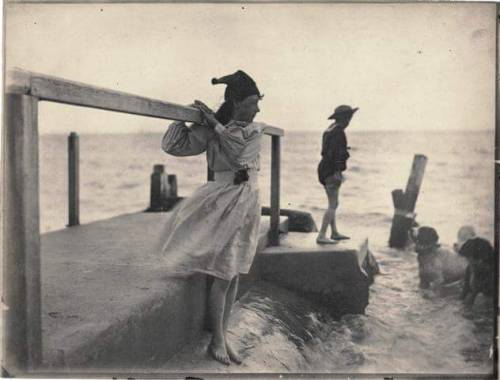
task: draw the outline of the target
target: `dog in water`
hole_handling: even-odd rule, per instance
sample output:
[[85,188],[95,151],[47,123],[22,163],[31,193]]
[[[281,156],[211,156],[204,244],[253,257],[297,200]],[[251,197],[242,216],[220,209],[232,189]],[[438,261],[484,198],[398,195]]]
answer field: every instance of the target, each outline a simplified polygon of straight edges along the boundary
[[447,284],[463,279],[465,275],[468,263],[466,258],[452,251],[442,247],[439,243],[439,236],[434,228],[424,226],[419,228],[414,239],[415,243],[415,249],[419,266],[420,288],[425,289],[434,289]]
[[465,274],[462,298],[467,306],[472,306],[477,295],[481,293],[486,296],[491,297],[494,295],[495,283],[495,252],[490,242],[483,238],[477,237],[466,240],[459,250],[459,255],[465,258],[468,262],[468,266]]

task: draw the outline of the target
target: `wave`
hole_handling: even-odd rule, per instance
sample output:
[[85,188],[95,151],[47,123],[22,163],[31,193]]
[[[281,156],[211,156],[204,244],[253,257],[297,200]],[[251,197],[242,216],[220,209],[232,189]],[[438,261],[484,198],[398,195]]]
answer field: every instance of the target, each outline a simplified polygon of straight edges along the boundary
[[115,187],[118,189],[122,189],[126,190],[127,189],[131,189],[136,188],[143,185],[142,183],[130,182],[128,183],[123,183]]

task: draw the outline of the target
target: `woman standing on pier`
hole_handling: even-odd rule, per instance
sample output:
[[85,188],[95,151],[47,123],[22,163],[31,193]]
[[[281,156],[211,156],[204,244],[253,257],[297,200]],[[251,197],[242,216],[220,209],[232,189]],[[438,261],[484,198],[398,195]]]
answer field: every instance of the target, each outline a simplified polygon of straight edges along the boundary
[[162,141],[162,147],[165,152],[177,156],[197,155],[206,152],[209,168],[214,172],[215,178],[201,187],[189,198],[182,202],[169,216],[163,239],[162,253],[172,272],[186,274],[197,272],[208,274],[214,278],[209,297],[209,315],[213,336],[208,350],[215,359],[227,365],[232,361],[239,364],[241,360],[235,350],[229,345],[226,337],[229,317],[237,293],[239,273],[248,273],[256,252],[261,210],[257,180],[259,165],[260,144],[264,124],[252,122],[259,109],[258,105],[261,95],[254,81],[241,70],[233,74],[217,79],[212,79],[212,84],[226,84],[225,101],[215,114],[203,103],[196,101],[194,106],[202,112],[204,123],[188,127],[182,122],[175,122],[170,125]]
[[[344,179],[342,172],[346,170],[346,163],[349,157],[346,135],[344,130],[349,124],[354,114],[358,109],[345,105],[341,105],[336,108],[334,113],[328,118],[336,120],[324,133],[322,139],[322,149],[321,153],[322,157],[318,167],[318,175],[320,183],[325,187],[328,199],[328,208],[324,214],[320,231],[317,238],[317,244],[332,244],[339,240],[348,239],[350,238],[338,232],[336,221],[336,212],[339,202],[339,190]],[[331,225],[331,238],[326,238],[326,230]]]

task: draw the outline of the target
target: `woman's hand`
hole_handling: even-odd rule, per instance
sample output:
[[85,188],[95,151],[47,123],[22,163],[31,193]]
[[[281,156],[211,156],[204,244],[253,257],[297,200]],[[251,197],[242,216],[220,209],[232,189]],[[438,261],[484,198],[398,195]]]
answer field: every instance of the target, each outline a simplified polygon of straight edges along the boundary
[[207,125],[211,127],[215,127],[219,122],[215,117],[215,115],[213,111],[206,105],[202,102],[198,100],[195,100],[193,107],[199,109],[202,114],[204,121]]

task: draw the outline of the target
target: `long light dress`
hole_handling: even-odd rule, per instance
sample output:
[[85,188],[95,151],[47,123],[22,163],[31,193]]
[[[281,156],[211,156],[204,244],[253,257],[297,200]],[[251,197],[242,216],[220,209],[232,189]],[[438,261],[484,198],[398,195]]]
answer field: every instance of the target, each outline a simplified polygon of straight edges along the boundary
[[[209,168],[214,171],[215,180],[207,183],[196,190],[192,196],[184,200],[169,214],[161,236],[162,242],[160,253],[167,265],[168,273],[174,275],[183,275],[201,272],[226,280],[230,280],[240,273],[248,273],[255,255],[258,241],[261,210],[257,177],[260,161],[261,139],[265,125],[260,123],[243,124],[239,122],[231,122],[224,128],[213,128],[196,124],[189,128],[182,122],[174,122],[169,127],[162,141],[162,149],[167,153],[177,156],[197,155],[206,152]],[[233,184],[234,173],[241,168],[248,168],[249,180],[237,185]]]

